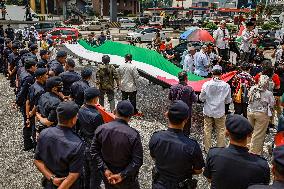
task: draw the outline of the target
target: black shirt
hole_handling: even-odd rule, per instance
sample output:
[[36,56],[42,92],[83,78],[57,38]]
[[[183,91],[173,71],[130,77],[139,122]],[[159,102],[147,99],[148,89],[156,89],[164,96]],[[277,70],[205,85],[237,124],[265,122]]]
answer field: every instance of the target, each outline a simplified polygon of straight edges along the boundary
[[89,85],[88,81],[84,80],[80,80],[80,81],[75,82],[71,85],[70,92],[70,96],[74,99],[75,103],[79,105],[80,106],[82,106],[84,102],[84,91],[91,86]]
[[255,184],[268,184],[270,180],[270,170],[267,161],[259,156],[255,155],[249,153],[247,148],[231,145],[227,148],[213,148],[209,150],[207,158],[206,166],[204,172],[204,176],[211,179],[211,189],[247,189],[248,186]]
[[28,95],[28,99],[30,103],[31,108],[33,108],[33,106],[37,106],[38,104],[39,99],[41,96],[41,95],[45,93],[45,86],[41,84],[36,81],[33,85],[30,86]]
[[138,131],[128,125],[126,121],[119,119],[117,119],[109,123],[103,125],[97,128],[91,147],[91,156],[96,159],[99,169],[104,170],[108,169],[114,173],[120,173],[126,177],[134,177],[138,175],[139,170],[143,163],[143,149],[141,141],[140,135]]
[[23,72],[20,73],[19,80],[19,92],[17,93],[16,100],[17,105],[22,106],[24,106],[26,102],[28,96],[28,92],[30,87],[34,82],[34,77],[31,73],[24,69]]
[[71,85],[75,82],[80,80],[81,78],[81,77],[77,72],[73,71],[68,71],[64,72],[59,75],[62,79],[63,83],[63,94],[66,96],[70,95],[70,91]]
[[64,72],[64,68],[62,64],[56,60],[51,61],[48,65],[48,68],[49,70],[54,72],[55,76],[57,76],[62,73]]
[[155,163],[157,170],[159,174],[162,179],[177,183],[192,177],[193,170],[201,170],[205,166],[201,150],[199,145],[196,140],[191,139],[185,136],[182,130],[169,128],[167,130],[154,133],[150,140],[149,145],[150,152],[151,156],[155,159]]
[[[83,168],[84,152],[84,145],[82,140],[73,132],[71,128],[60,126],[52,127],[46,129],[41,132],[39,137],[35,154],[35,159],[43,161],[46,167],[54,174],[58,177],[66,177],[70,173],[81,173]],[[71,189],[79,189],[80,186],[78,181],[72,185]]]
[[274,182],[273,184],[269,186],[270,185],[254,185],[249,187],[248,189],[283,189],[284,187],[284,182],[274,181]]

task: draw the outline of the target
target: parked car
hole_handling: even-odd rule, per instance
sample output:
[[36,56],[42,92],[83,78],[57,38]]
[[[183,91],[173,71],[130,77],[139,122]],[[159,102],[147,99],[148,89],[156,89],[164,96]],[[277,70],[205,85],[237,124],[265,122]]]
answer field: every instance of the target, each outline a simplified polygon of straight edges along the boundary
[[161,39],[166,39],[165,32],[161,32],[160,30],[156,28],[149,27],[147,28],[134,30],[134,32],[130,32],[126,37],[127,40],[130,41],[135,41],[136,43],[143,42],[147,42],[152,41],[155,37],[157,32],[160,32],[161,36]]
[[130,20],[122,20],[124,21],[120,21],[120,29],[134,29],[136,27],[136,23],[134,21]]
[[180,62],[182,58],[182,56],[185,50],[186,51],[188,47],[188,44],[190,44],[194,47],[195,47],[197,51],[201,49],[202,44],[199,42],[192,42],[184,41],[173,48],[173,51],[175,55],[175,61]]
[[46,34],[50,34],[52,39],[54,40],[62,38],[62,36],[66,36],[65,40],[68,41],[74,40],[78,38],[79,33],[77,29],[73,28],[54,28],[54,29],[46,33]]
[[55,29],[55,23],[53,22],[47,22],[45,23],[36,23],[34,26],[36,30],[39,34],[42,34],[53,29],[54,27]]
[[72,19],[65,20],[64,23],[66,25],[79,25],[83,24],[83,21],[79,19],[72,18]]
[[105,25],[104,26],[101,22],[97,21],[93,21],[88,23],[87,23],[79,26],[78,29],[88,31],[104,30],[106,28]]

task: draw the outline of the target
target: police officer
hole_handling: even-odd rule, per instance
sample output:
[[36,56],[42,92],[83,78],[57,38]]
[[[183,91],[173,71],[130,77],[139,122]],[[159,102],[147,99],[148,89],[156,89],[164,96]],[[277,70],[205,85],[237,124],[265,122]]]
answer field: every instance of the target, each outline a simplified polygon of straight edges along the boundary
[[38,169],[44,176],[43,185],[45,189],[58,188],[65,188],[80,189],[80,180],[79,178],[83,168],[84,154],[85,148],[83,142],[72,130],[76,123],[77,119],[77,113],[79,109],[77,105],[71,101],[63,102],[59,104],[56,110],[58,119],[58,124],[56,127],[52,127],[48,128],[41,132],[36,150],[34,159],[35,159],[34,163]]
[[240,115],[234,114],[236,115],[228,115],[226,122],[226,136],[228,136],[230,141],[229,147],[225,148],[211,148],[208,153],[206,165],[204,172],[204,176],[208,178],[211,182],[211,188],[226,189],[246,189],[249,185],[254,184],[269,184],[270,178],[270,173],[268,164],[266,160],[257,155],[251,154],[248,152],[247,143],[248,138],[251,137],[253,129],[247,119]]
[[37,54],[38,52],[38,45],[34,44],[33,44],[29,47],[30,53],[29,52],[30,56],[38,62]]
[[26,111],[27,119],[29,119],[29,124],[32,129],[32,136],[34,144],[36,144],[36,139],[35,122],[36,108],[38,104],[39,99],[41,96],[41,95],[45,93],[45,85],[46,81],[48,78],[48,70],[45,68],[37,68],[37,69],[34,74],[34,76],[36,79],[35,83],[30,86],[27,99],[26,106]]
[[3,25],[0,25],[0,37],[5,37],[4,34],[4,32]]
[[8,38],[12,40],[13,41],[15,37],[15,33],[13,28],[12,28],[10,24],[8,24],[6,30],[5,28],[5,33],[7,37]]
[[84,98],[85,102],[84,104],[80,109],[78,114],[78,118],[76,130],[78,130],[79,135],[80,135],[85,142],[86,146],[85,154],[84,173],[84,188],[87,189],[100,189],[100,186],[102,179],[101,175],[99,171],[96,163],[91,159],[90,150],[91,145],[94,135],[95,131],[100,125],[104,124],[104,122],[102,116],[96,107],[97,102],[98,104],[98,99],[100,95],[100,91],[93,87],[89,87],[91,88],[87,88],[84,92]]
[[65,72],[64,72],[58,75],[62,78],[63,84],[63,93],[65,96],[69,96],[70,94],[70,88],[73,83],[80,80],[81,79],[80,75],[76,72],[75,71],[75,64],[74,60],[70,58],[71,59],[67,59],[65,66]]
[[8,75],[9,75],[8,77],[10,81],[10,86],[12,87],[16,87],[16,74],[18,61],[20,60],[19,51],[20,46],[19,43],[13,43],[12,46],[12,53],[9,55],[8,60]]
[[105,185],[105,189],[113,189],[117,188],[124,189],[138,189],[139,185],[138,178],[137,178],[139,170],[143,163],[143,150],[140,135],[138,131],[128,125],[128,123],[134,113],[134,107],[129,101],[125,100],[118,103],[115,111],[116,119],[112,122],[103,125],[97,128],[91,147],[91,155],[97,162],[98,167],[103,174],[103,178]]
[[57,122],[56,109],[62,100],[60,97],[61,96],[60,92],[62,91],[63,84],[61,78],[57,76],[53,76],[55,77],[48,78],[46,82],[46,92],[40,96],[38,103],[38,110],[36,114],[37,119],[39,120],[39,124],[36,129],[37,134],[41,132],[44,129],[51,126],[56,126]]
[[29,116],[27,111],[26,113],[26,104],[29,88],[34,82],[34,73],[36,69],[36,62],[32,59],[26,61],[24,67],[24,71],[20,74],[19,81],[19,90],[16,97],[16,103],[20,108],[20,110],[22,114],[24,122],[23,132],[24,144],[24,151],[29,151],[27,150],[33,149],[33,142],[31,138],[32,136],[32,129],[29,124]]
[[12,52],[12,41],[10,39],[6,39],[5,42],[5,48],[3,52],[3,63],[4,69],[3,67],[4,73],[4,75],[7,76],[8,74],[8,60],[9,56]]
[[248,189],[283,189],[284,187],[284,146],[278,146],[280,147],[276,147],[273,151],[272,171],[272,173],[274,177],[274,181],[272,185],[271,186],[259,185],[250,186]]
[[196,140],[191,139],[184,135],[183,130],[189,116],[189,107],[184,102],[180,100],[176,100],[171,104],[167,113],[166,113],[169,123],[168,130],[164,131],[159,131],[153,134],[151,138],[149,143],[150,153],[151,157],[155,160],[155,166],[153,176],[153,182],[152,189],[176,189],[180,188],[184,189],[189,188],[196,188],[197,183],[192,180],[192,175],[197,174],[201,174],[204,166],[204,162],[201,149],[199,145]]
[[50,56],[50,52],[46,50],[40,50],[40,55],[41,59],[39,60],[37,64],[37,68],[47,68],[47,66],[49,62]]
[[82,106],[84,102],[84,93],[85,89],[89,88],[90,86],[89,81],[91,80],[92,74],[92,70],[89,68],[84,68],[81,72],[81,80],[73,83],[70,89],[70,95],[73,100],[80,106]]
[[114,66],[113,65],[109,65],[110,61],[110,57],[108,55],[104,55],[102,58],[102,64],[99,64],[98,69],[96,73],[96,84],[98,88],[99,88],[101,93],[100,98],[100,103],[103,107],[104,105],[104,97],[106,93],[110,104],[111,113],[112,112],[113,112],[115,108],[114,93],[115,83],[115,81],[117,86],[119,89],[119,80],[117,72]]
[[5,41],[4,37],[1,37],[0,35],[0,73],[4,73],[4,65],[3,54],[5,46],[4,47]]
[[64,72],[64,66],[66,62],[67,54],[65,51],[58,51],[57,54],[56,59],[51,61],[48,65],[49,73],[50,76],[57,76],[61,73]]

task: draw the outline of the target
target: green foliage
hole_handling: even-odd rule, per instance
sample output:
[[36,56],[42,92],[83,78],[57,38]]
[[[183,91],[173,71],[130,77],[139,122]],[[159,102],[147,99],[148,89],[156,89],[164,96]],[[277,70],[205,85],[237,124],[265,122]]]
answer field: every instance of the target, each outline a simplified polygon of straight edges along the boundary
[[238,30],[236,29],[238,29],[236,25],[227,25],[227,30],[228,28],[229,32],[234,32]]
[[265,23],[260,27],[264,30],[273,30],[281,28],[279,27],[281,26],[277,23],[273,21],[270,21]]
[[218,29],[218,27],[215,23],[211,22],[205,22],[203,26],[204,28],[208,28],[209,29],[214,30]]

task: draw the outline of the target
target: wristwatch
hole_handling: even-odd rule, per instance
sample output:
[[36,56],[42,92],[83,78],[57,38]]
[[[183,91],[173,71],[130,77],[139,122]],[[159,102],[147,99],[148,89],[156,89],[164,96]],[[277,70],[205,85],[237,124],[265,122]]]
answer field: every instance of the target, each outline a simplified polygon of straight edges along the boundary
[[52,175],[50,178],[50,181],[53,185],[53,181],[55,177],[56,179],[56,175]]

